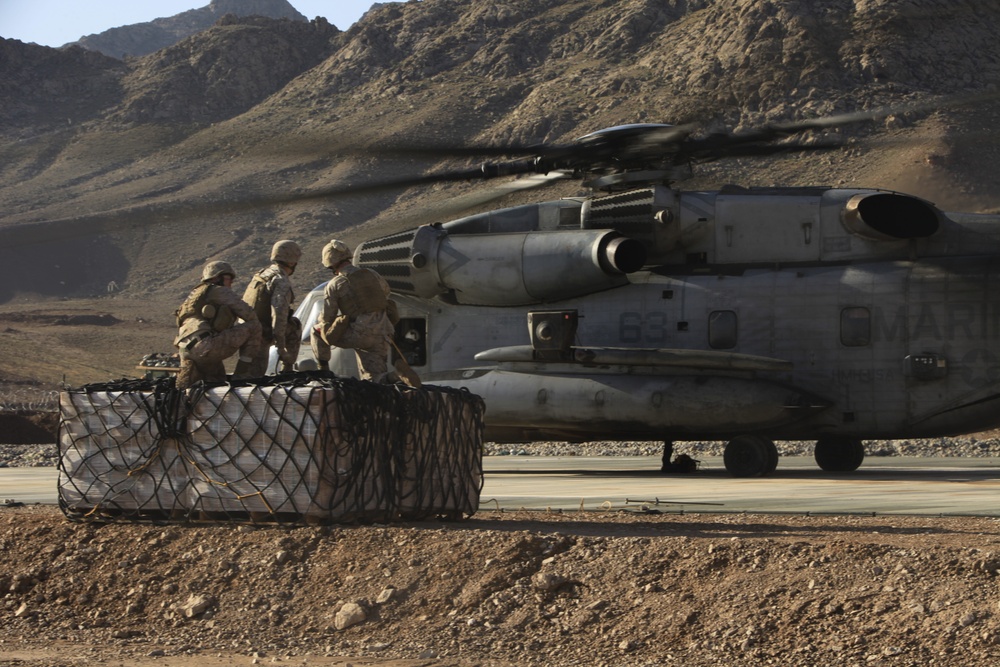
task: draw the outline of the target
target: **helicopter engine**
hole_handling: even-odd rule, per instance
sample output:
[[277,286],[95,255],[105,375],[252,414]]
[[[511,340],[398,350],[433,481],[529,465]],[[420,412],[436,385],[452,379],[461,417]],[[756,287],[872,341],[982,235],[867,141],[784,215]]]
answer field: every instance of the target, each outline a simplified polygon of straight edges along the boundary
[[388,281],[394,292],[426,298],[437,296],[456,304],[506,306],[537,304],[569,298],[628,284],[627,274],[640,270],[646,262],[646,246],[613,230],[533,231],[492,232],[467,234],[451,233],[440,225],[428,225],[404,233],[364,243],[357,248],[358,264],[377,270]]
[[[533,305],[581,296],[628,284],[627,275],[647,266],[691,264],[751,264],[853,259],[877,255],[906,257],[910,241],[934,238],[946,217],[932,204],[919,198],[889,191],[816,188],[744,188],[728,186],[717,192],[679,192],[662,185],[584,198],[571,198],[492,211],[364,242],[358,249],[358,262],[381,273],[397,293],[425,298],[440,297],[455,304],[501,306]],[[777,211],[793,222],[777,230],[772,222]]]

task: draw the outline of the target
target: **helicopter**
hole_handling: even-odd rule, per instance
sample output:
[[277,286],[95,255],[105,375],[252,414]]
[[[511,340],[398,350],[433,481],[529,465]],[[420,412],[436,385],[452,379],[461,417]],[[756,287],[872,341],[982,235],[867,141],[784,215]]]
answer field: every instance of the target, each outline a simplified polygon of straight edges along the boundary
[[[581,178],[591,194],[482,212],[361,242],[353,263],[376,270],[388,281],[400,313],[394,345],[422,382],[466,389],[485,399],[485,438],[496,442],[634,440],[663,441],[665,471],[676,441],[725,440],[724,465],[733,477],[770,475],[778,465],[777,440],[815,440],[815,463],[826,472],[852,472],[864,463],[864,440],[937,437],[976,432],[1000,425],[1000,364],[994,351],[1000,332],[1000,219],[987,214],[947,213],[918,196],[876,188],[726,186],[715,191],[685,191],[673,187],[697,163],[720,159],[836,149],[840,142],[805,138],[805,133],[881,116],[877,111],[765,126],[739,133],[697,135],[690,125],[634,124],[603,129],[566,144],[462,148],[396,147],[400,153],[506,156],[514,159],[369,187],[376,188],[516,175],[513,188],[539,187],[561,178]],[[303,299],[297,312],[307,333],[322,309],[322,284]],[[357,375],[353,350],[335,350],[329,368],[342,375]],[[315,368],[306,343],[298,368]]]

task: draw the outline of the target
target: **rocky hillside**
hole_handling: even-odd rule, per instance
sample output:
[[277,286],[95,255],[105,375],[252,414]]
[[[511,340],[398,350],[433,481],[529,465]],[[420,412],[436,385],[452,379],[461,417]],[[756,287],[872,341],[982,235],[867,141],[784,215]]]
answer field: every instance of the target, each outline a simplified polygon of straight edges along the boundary
[[212,0],[207,6],[187,11],[174,16],[156,19],[146,23],[111,28],[101,33],[85,36],[74,43],[86,49],[99,52],[114,57],[143,56],[168,47],[185,38],[207,29],[227,15],[243,17],[255,16],[302,21],[307,19],[285,0]]
[[[202,262],[222,255],[239,266],[257,266],[276,237],[293,237],[316,249],[295,279],[307,285],[321,278],[317,249],[333,234],[354,242],[411,225],[422,209],[476,185],[455,184],[281,204],[290,196],[334,185],[411,175],[434,165],[418,158],[387,160],[364,147],[388,140],[459,143],[564,141],[602,127],[631,122],[701,122],[708,129],[740,129],[763,123],[924,101],[929,107],[837,131],[850,147],[832,154],[733,161],[706,165],[683,187],[715,187],[731,181],[746,185],[809,184],[884,186],[925,195],[947,209],[982,210],[998,206],[996,100],[958,107],[947,100],[996,91],[1000,75],[1000,47],[991,28],[1000,23],[1000,6],[964,0],[884,0],[513,0],[501,4],[480,0],[426,0],[377,5],[346,33],[324,22],[228,18],[163,50],[123,62],[80,49],[55,50],[8,40],[2,44],[0,114],[1,301],[99,295],[111,280],[133,295],[172,302],[185,293]],[[572,183],[549,193],[553,197],[580,191]],[[507,205],[541,196],[532,192],[498,204]]]

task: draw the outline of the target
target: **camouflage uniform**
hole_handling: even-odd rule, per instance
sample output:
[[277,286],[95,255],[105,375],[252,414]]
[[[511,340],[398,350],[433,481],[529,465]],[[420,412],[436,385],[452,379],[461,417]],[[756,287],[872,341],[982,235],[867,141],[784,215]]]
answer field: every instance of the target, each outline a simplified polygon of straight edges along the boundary
[[247,372],[250,377],[263,377],[266,371],[270,344],[276,345],[279,362],[289,370],[297,360],[301,344],[301,324],[292,319],[294,295],[291,279],[276,261],[255,275],[244,293],[243,299],[254,308],[260,322],[262,339],[260,348],[251,361]]
[[[253,310],[228,287],[210,283],[206,280],[192,291],[178,312],[178,334],[173,343],[180,350],[181,368],[177,380],[177,388],[185,389],[200,380],[210,383],[219,383],[227,381],[224,360],[239,351],[241,359],[248,360],[257,354],[261,341],[261,326]],[[197,304],[198,308],[192,313],[192,304]],[[243,323],[235,324],[236,318],[242,319]]]
[[[337,343],[337,347],[354,349],[357,356],[361,379],[382,382],[390,381],[392,377],[387,365],[391,337],[395,330],[386,313],[386,302],[390,294],[390,286],[377,272],[347,264],[327,285],[324,292],[324,307],[318,322],[321,331],[325,333],[340,312],[349,317],[350,323],[347,330]],[[377,279],[382,298],[358,294],[352,286],[348,276],[361,271],[368,272]],[[310,338],[315,359],[323,364],[330,361],[331,347],[315,328]]]

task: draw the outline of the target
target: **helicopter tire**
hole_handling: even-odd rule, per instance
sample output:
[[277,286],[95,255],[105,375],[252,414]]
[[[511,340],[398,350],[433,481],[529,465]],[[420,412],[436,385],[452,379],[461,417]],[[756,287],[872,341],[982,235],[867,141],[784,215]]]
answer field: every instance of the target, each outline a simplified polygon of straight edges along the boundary
[[734,438],[727,443],[724,453],[724,464],[727,471],[735,477],[757,477],[769,474],[776,469],[778,457],[776,446],[773,441],[765,437],[757,435],[742,435]]
[[864,446],[862,440],[856,438],[838,437],[822,437],[817,440],[815,447],[814,456],[818,466],[823,470],[829,472],[852,472],[858,469],[863,462],[865,455]]
[[774,440],[766,439],[768,444],[768,458],[769,456],[768,468],[764,474],[768,475],[774,472],[777,468],[779,456]]

